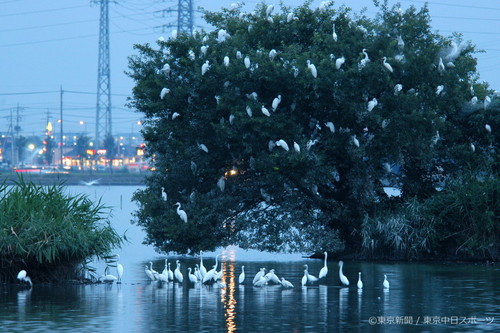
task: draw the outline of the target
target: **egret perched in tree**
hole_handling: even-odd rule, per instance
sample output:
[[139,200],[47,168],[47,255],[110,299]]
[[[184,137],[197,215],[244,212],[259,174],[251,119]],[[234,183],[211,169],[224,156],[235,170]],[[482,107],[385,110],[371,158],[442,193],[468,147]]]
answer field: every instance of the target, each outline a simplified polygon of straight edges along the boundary
[[220,29],[218,32],[217,42],[218,41],[220,43],[226,40],[229,36],[229,35],[225,29]]
[[249,117],[252,117],[253,114],[251,109],[250,106],[246,106],[246,111]]
[[472,143],[470,143],[470,148],[472,152],[475,152],[475,145]]
[[374,107],[378,105],[378,102],[376,98],[373,98],[372,100],[368,102],[367,109],[370,113],[374,108]]
[[161,92],[160,93],[160,98],[163,99],[164,99],[164,98],[170,91],[170,89],[166,88],[162,88]]
[[335,124],[334,126],[333,122],[329,122],[331,121],[327,122],[326,121],[325,126],[330,129],[331,133],[335,133]]
[[472,97],[471,101],[469,102],[474,105],[475,104],[477,104],[478,100],[477,96],[473,96],[475,97]]
[[279,95],[275,98],[274,99],[272,103],[272,110],[275,111],[276,111],[277,108],[281,101],[281,95]]
[[364,56],[364,57],[360,62],[358,65],[358,69],[361,70],[370,62],[370,60],[366,49],[363,49],[362,52]]
[[487,132],[491,133],[492,131],[492,129],[490,125],[489,124],[485,124],[485,128]]
[[195,60],[195,52],[194,54],[193,50],[189,50],[188,53],[188,58],[191,60]]
[[177,112],[174,112],[172,115],[172,120],[173,120],[180,116],[181,115]]
[[22,270],[18,273],[17,278],[22,282],[26,282],[30,284],[30,287],[34,286],[33,285],[31,279],[27,274],[26,270]]
[[245,279],[245,274],[244,267],[246,266],[242,266],[242,271],[239,276],[239,283],[242,284],[243,284],[243,283]]
[[208,149],[206,145],[202,143],[203,144],[199,144],[198,147],[199,149],[207,153],[208,153]]
[[181,209],[181,205],[178,201],[175,205],[177,206],[177,210],[176,208],[177,213],[181,220],[187,223],[188,221],[187,215],[185,211]]
[[358,147],[360,146],[359,140],[355,137],[357,136],[355,135],[352,136],[352,141],[355,146]]
[[491,98],[488,96],[486,96],[484,100],[483,107],[484,105],[484,109],[485,109],[489,106],[491,102]]
[[282,139],[281,139],[277,141],[276,140],[276,145],[282,147],[284,150],[289,151],[289,147],[287,143]]
[[206,72],[210,69],[209,60],[206,60],[204,64],[202,65],[201,70],[201,74],[204,75],[205,75]]
[[317,78],[317,70],[314,64],[312,64],[310,60],[307,60],[307,66],[311,73],[314,78]]
[[228,67],[230,62],[230,60],[228,56],[225,56],[223,60],[223,62],[224,66]]
[[337,59],[336,60],[335,65],[336,63],[336,68],[338,71],[345,62],[345,57],[341,56],[343,57],[341,57]]
[[242,58],[242,54],[241,51],[237,50],[239,51],[236,51],[236,57],[237,59],[241,59]]
[[442,58],[440,56],[438,66],[438,71],[441,72],[445,71],[445,66],[444,66]]
[[294,143],[293,147],[294,145],[294,150],[299,153],[300,153],[300,147],[298,143],[294,142]]
[[170,65],[167,63],[165,63],[162,68],[162,71],[168,76],[169,76],[171,69]]
[[[264,107],[264,105],[262,105],[261,110],[264,115],[268,117],[271,115],[267,108]],[[248,113],[248,110],[247,111]]]
[[250,63],[250,59],[247,55],[244,59],[244,64],[247,69],[250,67],[251,61]]
[[283,277],[281,279],[281,284],[283,288],[292,288],[294,287],[292,283],[287,280]]
[[385,289],[389,289],[389,285],[390,286],[388,279],[387,281],[387,277],[384,273],[384,277],[383,286]]
[[221,191],[222,192],[224,192],[225,186],[225,181],[224,176],[221,176],[218,181],[217,184],[217,185]]
[[401,84],[396,84],[394,88],[394,95],[398,95],[401,90],[403,89],[403,85]]
[[317,143],[317,139],[313,140],[309,140],[307,143],[306,147],[308,151],[310,150],[312,146],[313,146]]
[[270,60],[274,60],[277,55],[277,51],[275,49],[271,49],[269,53],[269,56]]
[[397,38],[397,45],[400,52],[402,52],[404,48],[405,44],[404,40],[402,38],[400,34]]
[[385,57],[383,57],[383,65],[388,71],[392,73],[393,71],[393,69],[391,65],[385,61],[388,59]]
[[268,5],[266,9],[266,17],[269,17],[272,13],[274,9],[274,5],[270,4],[272,5]]
[[358,275],[358,280],[357,285],[358,289],[362,289],[363,288],[363,284],[361,278],[361,272],[359,272]]
[[178,31],[174,29],[175,30],[172,30],[171,34],[171,38],[174,39],[176,39],[178,35]]
[[200,51],[203,56],[206,56],[209,46],[208,45],[204,45],[200,47]]
[[324,255],[325,255],[324,260],[324,265],[321,269],[318,276],[319,279],[326,277],[326,276],[328,273],[327,260],[327,256],[328,254],[325,250]]
[[339,261],[339,277],[341,281],[344,286],[349,286],[349,281],[345,275],[344,276],[342,269],[343,271],[343,261]]
[[164,187],[162,187],[161,190],[162,195],[162,199],[165,201],[167,201],[167,194]]
[[177,279],[179,283],[182,283],[183,281],[183,275],[180,271],[180,261],[178,260],[176,260],[176,269],[174,271],[174,275],[176,279]]
[[441,93],[444,89],[444,85],[439,85],[438,87],[437,85],[436,91],[436,95],[440,95]]
[[335,23],[333,23],[333,25],[332,32],[333,30],[332,35],[334,41],[337,42],[338,37],[336,32],[335,29]]

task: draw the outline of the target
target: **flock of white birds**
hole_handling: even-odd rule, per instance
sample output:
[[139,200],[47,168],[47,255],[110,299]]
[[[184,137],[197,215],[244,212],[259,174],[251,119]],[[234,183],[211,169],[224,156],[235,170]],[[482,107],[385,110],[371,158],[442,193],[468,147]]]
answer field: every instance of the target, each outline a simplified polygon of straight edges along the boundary
[[[448,69],[455,67],[453,60],[460,55],[463,46],[452,42],[450,48],[446,54],[442,55],[434,65],[440,75]],[[268,147],[271,151],[275,147],[280,147],[286,151],[290,151],[291,146],[296,153],[301,153],[301,146],[295,141],[290,145],[283,139],[269,141]],[[266,107],[265,103],[261,102],[260,108],[263,115],[269,117],[277,110],[282,100],[282,95],[277,95],[273,100],[270,108]],[[238,49],[235,56],[235,61],[242,61],[246,69],[253,71],[258,67],[258,63],[253,63],[249,55],[244,56]],[[397,47],[400,53],[393,57],[396,62],[404,62],[404,56],[403,51],[406,44],[400,34],[397,38]],[[362,49],[363,58],[358,63],[359,71],[363,70],[371,61],[367,49]],[[312,81],[318,77],[318,68],[308,59],[306,65],[306,70],[311,76]],[[232,37],[224,28],[217,31],[217,42],[222,43]],[[335,68],[340,71],[342,66],[347,59],[343,56],[337,58],[331,53],[330,57],[335,63]],[[394,73],[393,66],[388,62],[388,58],[383,56],[381,66],[390,74]],[[366,110],[371,113],[379,103],[374,96],[367,102]],[[274,5],[267,5],[265,17],[269,22],[274,23],[273,15]],[[205,60],[201,67],[201,76],[207,75],[211,67],[210,60]],[[177,203],[177,213],[184,222],[188,221],[186,212],[180,209],[180,203]],[[336,31],[335,23],[333,23],[331,35],[334,42],[342,38]],[[269,59],[274,62],[280,52],[272,48],[269,52]],[[441,84],[435,88],[436,95],[443,95],[446,91],[445,85]],[[165,63],[162,68],[162,72],[169,77],[171,72],[171,64]],[[325,120],[324,124],[331,132],[335,134],[335,124],[331,121]],[[210,45],[201,45],[199,58],[204,58]],[[230,67],[232,63],[229,55],[224,55],[222,62],[225,67]],[[393,87],[394,95],[400,94],[403,89],[403,85],[399,83]],[[258,94],[254,92],[246,96],[253,103],[258,101]],[[160,90],[160,98],[164,99],[171,90],[165,87]],[[352,145],[359,148],[360,142],[354,133],[351,138]],[[286,23],[300,19],[291,12],[287,16]],[[491,98],[486,96],[482,105],[485,109],[491,104]],[[250,118],[254,115],[251,105],[246,105],[246,113]],[[206,153],[210,151],[204,143],[198,143],[198,148]],[[324,9],[331,5],[333,1],[323,1],[319,9]],[[251,15],[257,15],[255,12],[251,14],[242,12],[238,17],[242,20]],[[299,69],[295,66],[290,66],[296,78],[299,74]],[[195,60],[196,54],[191,49],[188,53],[190,60]],[[317,141],[311,139],[306,146],[308,151]],[[478,98],[474,96],[470,102],[471,106],[478,103]],[[174,112],[170,118],[175,119],[181,116],[178,112]],[[231,124],[235,121],[235,117],[232,113],[228,118]],[[485,124],[486,131],[491,132],[490,124]],[[470,146],[471,151],[475,152],[475,146],[471,141]],[[209,37],[205,35],[202,42],[207,43]],[[237,9],[239,4],[232,4],[231,9]],[[217,186],[222,189],[223,185],[219,179]],[[433,139],[433,141],[439,140],[439,132]],[[177,32],[173,32],[172,38],[177,38]],[[221,96],[215,96],[218,104]],[[471,95],[475,94],[471,84]],[[399,16],[403,15],[400,9]],[[366,29],[360,26],[359,29]],[[250,30],[252,26],[248,25]]]

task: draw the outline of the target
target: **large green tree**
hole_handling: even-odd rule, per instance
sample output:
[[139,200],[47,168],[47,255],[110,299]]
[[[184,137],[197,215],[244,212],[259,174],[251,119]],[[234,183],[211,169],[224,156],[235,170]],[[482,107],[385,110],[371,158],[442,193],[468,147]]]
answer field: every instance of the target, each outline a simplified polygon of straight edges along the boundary
[[[402,199],[413,197],[424,199],[432,195],[466,165],[479,166],[491,153],[492,134],[484,129],[488,120],[482,103],[489,91],[478,83],[473,46],[456,36],[446,38],[431,31],[429,9],[411,7],[405,11],[379,3],[380,12],[375,19],[330,5],[313,10],[307,1],[302,7],[276,9],[261,3],[253,13],[243,13],[238,5],[215,13],[205,13],[205,20],[216,29],[159,41],[156,47],[137,44],[138,55],[130,57],[130,75],[136,82],[130,104],[144,115],[144,137],[154,170],[147,179],[147,187],[134,195],[139,207],[135,220],[148,231],[146,242],[164,251],[192,252],[230,244],[275,251],[354,251],[360,248],[363,221],[387,208],[390,202],[383,188],[389,183],[402,189]],[[175,202],[180,203],[188,218],[187,224],[176,213]],[[471,117],[479,112],[483,117]]]

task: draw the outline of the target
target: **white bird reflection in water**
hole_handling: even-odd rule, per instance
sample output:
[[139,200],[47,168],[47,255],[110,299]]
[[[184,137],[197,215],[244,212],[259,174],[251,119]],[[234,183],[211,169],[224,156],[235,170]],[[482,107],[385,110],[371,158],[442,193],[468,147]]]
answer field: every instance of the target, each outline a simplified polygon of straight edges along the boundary
[[26,309],[27,305],[30,301],[30,298],[32,289],[30,288],[31,289],[26,289],[18,291],[17,296],[17,306],[18,320],[21,321],[25,321],[26,319]]
[[224,313],[226,324],[227,332],[230,333],[235,332],[237,328],[235,323],[236,309],[236,305],[237,303],[235,295],[236,285],[236,271],[235,264],[236,256],[234,248],[226,248],[223,253],[222,258],[229,260],[222,261],[222,282],[227,286],[221,290],[221,301],[223,305],[225,313]]
[[339,317],[342,322],[347,322],[349,312],[348,309],[348,302],[349,288],[341,288],[339,291]]

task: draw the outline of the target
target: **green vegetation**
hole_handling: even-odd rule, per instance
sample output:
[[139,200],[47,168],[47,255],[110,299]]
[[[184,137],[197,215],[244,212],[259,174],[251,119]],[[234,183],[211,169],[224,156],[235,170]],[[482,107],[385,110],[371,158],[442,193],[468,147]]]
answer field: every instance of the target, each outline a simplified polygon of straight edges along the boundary
[[118,235],[111,227],[106,215],[106,207],[99,202],[95,203],[83,195],[73,196],[66,194],[62,185],[46,186],[40,186],[26,182],[21,178],[14,186],[0,185],[0,253],[1,281],[13,281],[20,270],[25,268],[34,281],[56,281],[67,280],[81,277],[87,263],[93,258],[106,259],[112,250],[120,246],[125,238]]
[[[411,6],[405,11],[376,0],[380,11],[374,19],[331,5],[313,9],[309,1],[297,8],[282,7],[273,11],[266,4],[259,4],[254,13],[243,13],[238,5],[215,13],[205,13],[205,20],[216,29],[158,41],[156,46],[137,45],[138,55],[130,57],[130,75],[136,82],[130,104],[144,115],[144,139],[155,170],[147,178],[147,188],[136,193],[134,198],[140,205],[135,221],[147,231],[146,242],[163,251],[192,252],[233,244],[248,248],[282,251],[342,252],[346,254],[415,258],[447,254],[498,258],[499,254],[491,242],[498,239],[498,195],[491,194],[487,202],[489,213],[480,214],[475,210],[461,222],[458,212],[469,212],[472,205],[487,205],[479,201],[466,204],[465,189],[476,192],[490,188],[486,179],[498,178],[498,130],[500,123],[498,99],[485,83],[479,82],[473,45],[457,35],[446,37],[432,31],[427,6],[420,9]],[[401,189],[401,197],[389,198],[384,191],[385,185]],[[175,202],[181,203],[189,218],[185,224],[176,213]],[[463,187],[455,186],[457,179],[462,179]],[[444,208],[453,204],[453,211]]]

